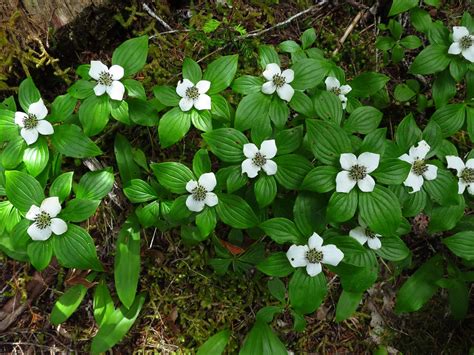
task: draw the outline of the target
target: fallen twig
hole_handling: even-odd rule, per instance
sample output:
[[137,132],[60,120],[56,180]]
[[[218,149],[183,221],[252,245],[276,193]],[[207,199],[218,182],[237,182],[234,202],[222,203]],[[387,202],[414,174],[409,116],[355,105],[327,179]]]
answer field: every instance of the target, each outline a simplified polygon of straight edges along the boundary
[[333,51],[332,56],[335,56],[339,51],[342,47],[345,41],[362,17],[366,11],[367,10],[362,10],[358,12],[358,13],[347,28],[342,37],[339,39],[338,43],[337,48]]
[[170,26],[162,19],[145,3],[142,4],[144,9],[149,15],[155,19],[164,27],[169,31],[176,31]]

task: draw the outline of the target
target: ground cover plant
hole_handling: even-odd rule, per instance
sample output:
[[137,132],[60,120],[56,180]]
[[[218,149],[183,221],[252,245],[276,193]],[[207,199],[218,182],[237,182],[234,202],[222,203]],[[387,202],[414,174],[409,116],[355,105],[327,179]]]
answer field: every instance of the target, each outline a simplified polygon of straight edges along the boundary
[[[145,350],[159,321],[161,333],[151,349],[166,352],[265,354],[312,351],[328,352],[342,349],[318,337],[318,328],[337,323],[349,328],[366,304],[370,312],[370,341],[349,346],[345,351],[398,352],[375,305],[377,297],[400,318],[434,308],[465,331],[456,337],[455,351],[469,351],[472,345],[471,326],[464,322],[472,317],[474,237],[471,209],[474,186],[474,157],[471,144],[474,134],[474,20],[469,9],[448,20],[434,16],[446,6],[439,1],[392,1],[370,45],[380,51],[378,66],[347,72],[354,50],[342,58],[337,55],[360,18],[377,10],[377,4],[345,4],[359,11],[341,39],[320,37],[316,25],[298,30],[298,36],[249,45],[245,41],[267,30],[246,31],[244,23],[235,25],[224,16],[240,4],[221,3],[214,6],[225,15],[218,20],[206,12],[206,4],[186,34],[218,47],[203,56],[194,49],[174,63],[175,73],[155,63],[157,37],[143,30],[119,44],[107,55],[96,53],[74,67],[73,82],[56,95],[43,94],[38,78],[28,77],[19,81],[17,93],[4,99],[0,106],[0,248],[5,257],[38,272],[61,270],[46,321],[76,343],[67,326],[78,314],[89,319],[89,333],[81,334],[82,350],[93,352]],[[173,345],[166,344],[166,332],[182,332],[186,326],[193,330]],[[145,332],[133,343],[123,345],[140,322],[149,322]],[[171,285],[186,282],[197,274],[191,295],[178,287],[168,294]],[[325,1],[302,10],[298,16],[330,6]],[[199,307],[192,316],[186,313],[192,298]],[[420,342],[416,347],[426,352],[439,351]],[[106,239],[94,238],[100,228]],[[291,17],[273,28],[290,24]],[[15,321],[7,317],[5,330]],[[404,72],[395,78],[390,70]]]

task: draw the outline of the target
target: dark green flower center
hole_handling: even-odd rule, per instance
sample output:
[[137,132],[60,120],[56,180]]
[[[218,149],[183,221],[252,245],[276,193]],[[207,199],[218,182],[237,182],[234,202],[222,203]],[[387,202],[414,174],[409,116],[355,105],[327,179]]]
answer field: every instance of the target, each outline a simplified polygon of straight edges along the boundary
[[469,168],[465,168],[462,172],[461,174],[461,178],[464,182],[469,184],[474,182],[474,169]]
[[424,159],[418,159],[413,163],[412,170],[415,174],[420,176],[424,174],[428,169],[428,167]]
[[365,231],[365,235],[369,238],[371,239],[376,238],[376,234],[372,232],[369,228],[366,228]]
[[199,96],[199,91],[197,87],[193,86],[194,87],[187,88],[186,91],[186,96],[191,99],[194,100],[198,98]]
[[99,76],[98,83],[105,86],[111,86],[112,82],[113,82],[112,75],[109,73],[105,71],[104,71],[99,74]]
[[365,178],[367,174],[367,169],[365,166],[359,165],[355,164],[357,165],[352,166],[349,172],[349,175],[351,179],[357,181],[361,180]]
[[341,89],[337,87],[334,87],[331,91],[336,95],[340,95],[341,93]]
[[277,88],[282,87],[286,82],[286,78],[279,74],[275,74],[272,79],[274,84]]
[[42,211],[35,217],[34,221],[39,229],[44,229],[50,226],[51,226],[51,216],[47,213],[43,211]]
[[307,251],[305,256],[309,263],[318,263],[322,261],[323,257],[323,252],[315,249],[311,249]]
[[194,200],[199,201],[204,201],[206,197],[207,191],[205,188],[199,185],[194,189],[192,191],[192,195]]
[[31,129],[36,128],[38,124],[38,120],[35,114],[27,114],[29,115],[25,118],[23,120],[24,127],[27,129]]
[[460,39],[459,44],[462,50],[465,50],[469,48],[473,45],[473,41],[472,37],[468,35],[469,36],[465,36]]
[[259,152],[257,152],[252,160],[252,161],[257,167],[261,167],[264,166],[267,160],[266,161],[266,157]]

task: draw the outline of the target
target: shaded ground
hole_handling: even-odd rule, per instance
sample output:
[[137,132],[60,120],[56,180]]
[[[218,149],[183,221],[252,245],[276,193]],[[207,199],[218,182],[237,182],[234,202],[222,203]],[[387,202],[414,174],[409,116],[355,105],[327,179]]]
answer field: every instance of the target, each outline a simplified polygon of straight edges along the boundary
[[[375,1],[339,1],[304,15],[287,25],[250,39],[234,41],[241,34],[235,27],[240,24],[249,32],[270,27],[311,6],[312,1],[289,1],[276,5],[269,1],[233,1],[233,8],[218,7],[213,3],[197,0],[192,8],[184,1],[169,1],[173,5],[158,0],[147,3],[169,26],[179,32],[162,34],[167,29],[144,10],[141,2],[115,2],[102,8],[88,8],[80,19],[55,33],[39,33],[39,37],[49,39],[48,55],[58,60],[55,65],[43,65],[35,69],[34,61],[20,56],[23,62],[13,59],[0,65],[5,84],[0,95],[11,95],[28,68],[46,100],[66,91],[68,83],[75,80],[73,72],[67,70],[95,58],[110,58],[113,48],[125,39],[145,32],[153,36],[148,66],[144,69],[145,84],[148,89],[157,83],[174,83],[180,70],[181,60],[186,56],[207,61],[217,53],[240,53],[240,72],[257,74],[256,47],[261,43],[277,44],[286,39],[297,39],[306,28],[313,26],[316,30],[318,47],[332,54],[337,42],[358,12]],[[236,351],[259,308],[273,302],[266,290],[266,278],[251,271],[247,275],[232,274],[220,277],[206,264],[213,249],[208,241],[190,248],[183,245],[178,234],[147,230],[143,236],[141,289],[148,291],[149,297],[137,322],[125,340],[114,349],[118,353],[129,353],[133,351],[184,352],[195,348],[218,330],[229,327],[233,330],[231,343],[227,349],[231,353]],[[405,353],[467,353],[473,342],[474,324],[472,311],[462,323],[450,319],[445,294],[439,293],[420,313],[398,316],[393,313],[395,292],[411,272],[406,270],[401,277],[393,265],[385,265],[379,278],[386,281],[375,285],[353,317],[339,324],[332,321],[340,289],[337,279],[331,279],[330,294],[325,303],[316,313],[306,318],[308,325],[304,333],[293,333],[290,314],[283,314],[274,321],[273,326],[290,349],[296,352],[341,353],[362,353],[374,350],[381,344]],[[87,352],[89,341],[96,331],[92,315],[91,295],[87,296],[79,310],[61,327],[55,328],[48,323],[48,315],[55,300],[65,288],[64,281],[71,277],[63,270],[57,270],[57,277],[7,331],[0,334],[0,352],[59,351]],[[389,7],[388,1],[382,1],[376,15],[366,15],[348,37],[334,59],[344,68],[349,79],[363,70],[379,70],[391,76],[390,89],[405,79],[406,64],[384,68],[381,57],[374,47],[378,18],[384,19]],[[156,128],[138,128],[126,129],[112,124],[113,128],[100,140],[106,154],[99,159],[106,165],[115,166],[112,147],[114,135],[118,130],[149,155],[152,161],[158,161],[163,157],[186,157],[199,142],[197,135],[191,134],[185,145],[161,151],[156,141]],[[113,253],[116,234],[130,207],[124,202],[121,209],[111,201],[107,201],[87,224],[98,246],[101,259],[109,270],[113,268]],[[0,305],[17,292],[25,293],[25,286],[34,272],[29,266],[0,258]],[[447,22],[456,22],[469,1],[451,1],[433,16]],[[408,246],[416,248],[415,265],[429,257],[428,239],[422,232],[407,238]],[[409,108],[394,105],[385,111],[388,127],[398,122]],[[201,29],[211,16],[224,22],[215,32],[206,35]],[[10,38],[21,38],[21,30],[0,30],[3,42],[15,43]],[[22,45],[40,52],[37,41],[21,41]],[[6,50],[1,56],[9,57]],[[471,311],[474,300],[471,295]]]

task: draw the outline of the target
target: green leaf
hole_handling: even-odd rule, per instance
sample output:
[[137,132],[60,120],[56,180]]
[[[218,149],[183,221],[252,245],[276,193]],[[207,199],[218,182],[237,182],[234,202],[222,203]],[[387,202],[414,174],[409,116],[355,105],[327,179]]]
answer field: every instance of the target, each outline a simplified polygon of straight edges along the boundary
[[90,217],[94,215],[100,203],[100,200],[93,200],[76,198],[69,201],[66,207],[61,211],[60,216],[63,220],[70,222],[81,222],[86,220]]
[[207,354],[219,355],[223,353],[227,344],[228,344],[230,338],[230,334],[231,334],[230,330],[226,329],[219,332],[210,337],[206,342],[199,347],[197,351],[197,355],[209,355]]
[[277,172],[275,176],[276,179],[279,184],[287,189],[291,190],[295,190],[300,188],[303,181],[305,177],[311,169],[312,165],[309,160],[304,157],[300,155],[295,154],[279,155],[273,159],[277,166]]
[[191,170],[183,164],[175,162],[166,162],[162,163],[155,163],[150,165],[156,177],[160,184],[170,191],[174,193],[181,194],[186,192],[186,184],[191,180],[195,180],[195,179]]
[[203,211],[196,215],[196,217],[195,222],[200,232],[202,237],[208,237],[211,232],[215,229],[217,223],[217,219],[215,209],[209,208],[207,208],[203,210]]
[[123,123],[126,125],[130,125],[132,124],[131,120],[130,122],[129,109],[127,101],[109,101],[110,105],[110,113],[112,117],[118,121]]
[[159,102],[166,106],[176,106],[178,105],[181,98],[177,95],[176,90],[175,88],[168,86],[154,86],[153,89],[154,96],[158,99]]
[[294,273],[289,283],[289,298],[292,308],[299,313],[304,314],[308,314],[314,312],[321,304],[323,302],[327,292],[327,283],[326,278],[323,272],[313,277],[309,276],[304,268],[298,268]]
[[421,40],[417,36],[413,35],[410,35],[405,37],[400,40],[400,44],[404,47],[408,49],[414,49],[419,48],[422,44]]
[[115,158],[119,169],[122,185],[126,185],[130,180],[141,177],[140,168],[134,160],[132,147],[128,140],[121,134],[117,134],[115,138],[114,148],[115,154]]
[[78,158],[86,158],[96,156],[102,154],[102,152],[99,147],[84,134],[79,127],[75,125],[63,124],[55,127],[55,133],[51,137],[51,141],[54,147],[62,154],[69,157]]
[[458,193],[457,195],[458,188],[456,180],[449,172],[443,169],[438,169],[436,179],[432,180],[425,180],[423,186],[425,190],[429,195],[431,199],[441,205],[451,205],[458,204]]
[[58,176],[53,182],[50,187],[49,192],[49,196],[57,196],[61,204],[67,197],[68,197],[71,191],[72,187],[72,181],[74,172],[66,172]]
[[437,123],[441,128],[443,137],[448,137],[453,135],[463,127],[465,119],[465,108],[464,104],[450,104],[436,110],[431,119]]
[[211,162],[207,149],[202,148],[198,150],[194,156],[193,161],[193,170],[196,176],[201,176],[202,174],[211,172],[212,168],[211,166]]
[[10,170],[14,169],[22,162],[25,150],[27,146],[23,138],[18,136],[11,140],[7,144],[3,150],[1,156],[1,164],[4,169]]
[[186,134],[189,130],[191,123],[191,116],[189,113],[181,111],[180,107],[175,107],[163,115],[160,120],[158,129],[159,137],[160,144],[162,148],[166,148],[176,143],[182,139]]
[[247,335],[242,346],[240,350],[239,355],[259,355],[263,354],[282,355],[286,355],[288,352],[283,344],[279,338],[274,334],[272,330],[268,324],[262,321],[257,320],[255,324]]
[[272,98],[271,95],[266,95],[261,92],[256,92],[246,96],[242,99],[237,107],[234,125],[237,130],[242,131],[249,129],[255,126],[257,121],[258,122],[266,119],[271,101]]
[[94,354],[105,352],[116,344],[125,336],[132,326],[138,316],[146,298],[144,293],[138,295],[130,308],[123,306],[116,310],[107,317],[92,341],[91,350]]
[[406,245],[403,240],[396,236],[387,236],[389,237],[384,236],[381,240],[382,246],[381,248],[375,251],[377,255],[387,260],[392,261],[401,261],[405,259],[410,255],[410,251]]
[[328,204],[327,209],[327,216],[330,221],[337,222],[344,222],[352,218],[356,212],[358,201],[358,192],[356,189],[352,189],[349,193],[344,193],[334,192],[331,197]]
[[112,57],[112,65],[121,65],[124,69],[124,77],[130,76],[136,73],[142,69],[146,62],[147,57],[148,53],[148,35],[143,35],[143,36],[135,38],[130,39],[124,42],[118,47],[114,50]]
[[351,292],[343,290],[339,298],[336,308],[336,314],[335,321],[340,322],[349,318],[353,314],[354,314],[358,307],[361,301],[363,296],[363,292]]
[[456,255],[464,259],[469,261],[474,260],[474,232],[470,231],[463,231],[456,234],[450,237],[443,239],[443,243]]
[[448,66],[451,60],[448,54],[448,49],[445,45],[437,44],[433,44],[428,46],[420,52],[413,62],[409,70],[410,73],[417,74],[430,74],[442,71]]
[[259,53],[259,63],[262,69],[266,68],[267,64],[274,63],[279,65],[280,67],[280,60],[278,54],[275,50],[273,46],[269,45],[262,45],[258,47]]
[[200,67],[199,64],[192,59],[188,57],[187,57],[183,60],[183,64],[182,71],[184,79],[188,79],[193,83],[195,84],[202,79],[202,72]]
[[93,269],[93,270],[102,271],[103,267],[97,257],[96,249],[92,238],[86,230],[78,226],[72,224],[68,224],[68,229],[64,234],[54,236],[53,241],[54,254],[62,266],[68,268],[76,268],[84,270]]
[[216,210],[219,217],[224,223],[234,228],[243,229],[251,228],[257,225],[259,221],[257,217],[252,209],[245,200],[238,196],[229,194],[218,194],[219,201],[216,207]]
[[316,39],[316,35],[315,30],[314,28],[310,28],[306,30],[302,33],[301,40],[303,49],[307,49],[308,48],[314,43]]
[[47,142],[44,137],[39,137],[35,143],[30,145],[24,150],[23,155],[23,161],[29,173],[33,176],[37,176],[45,169],[49,159],[49,150]]
[[6,182],[5,187],[7,197],[11,204],[24,213],[28,211],[32,205],[40,206],[42,202],[45,198],[42,186],[40,184],[35,178],[23,172],[15,171],[5,171]]
[[416,123],[412,114],[411,113],[405,117],[401,122],[398,127],[395,134],[395,139],[398,145],[402,151],[406,151],[412,146],[416,144],[421,139],[422,135],[421,131],[418,127]]
[[382,112],[373,107],[369,106],[361,106],[352,111],[348,119],[344,123],[344,129],[352,133],[356,132],[363,134],[367,134],[373,131],[377,128],[381,121],[383,116]]
[[334,93],[323,90],[317,92],[312,98],[314,110],[319,117],[324,120],[329,120],[339,124],[341,123],[343,116],[343,111],[341,102],[339,98]]
[[274,124],[276,128],[280,129],[284,128],[288,120],[289,114],[289,109],[285,101],[280,99],[275,96],[274,95],[270,104],[268,115]]
[[326,209],[328,201],[326,196],[318,194],[308,193],[299,193],[294,204],[293,210],[294,220],[296,225],[302,234],[307,236],[312,234],[314,232],[322,233],[325,228],[327,223],[326,218]]
[[393,0],[393,2],[389,12],[389,16],[393,16],[406,11],[410,10],[410,9],[415,7],[419,4],[417,0]]
[[35,85],[31,77],[29,77],[22,81],[18,89],[18,98],[21,106],[24,112],[28,113],[28,110],[31,104],[38,102],[41,98],[41,94]]
[[125,79],[124,78],[123,83],[126,89],[127,93],[129,97],[137,98],[142,100],[146,100],[147,99],[146,95],[145,90],[142,83],[136,80],[130,79]]
[[280,302],[285,303],[286,293],[286,288],[284,283],[278,278],[273,278],[267,282],[267,286],[272,296],[279,300]]
[[168,213],[167,214],[167,218],[174,222],[182,221],[185,220],[191,216],[193,212],[189,210],[187,206],[186,205],[186,200],[188,196],[189,195],[183,195],[174,200]]
[[361,218],[367,223],[371,230],[384,236],[394,235],[400,224],[402,215],[399,201],[393,192],[386,188],[381,186],[376,186],[372,192],[359,192],[359,208]]
[[47,240],[45,241],[34,241],[28,244],[27,251],[28,256],[31,263],[36,270],[41,271],[45,269],[49,264],[52,257],[53,250],[51,240]]
[[394,94],[395,99],[400,102],[406,102],[410,100],[416,96],[416,92],[411,89],[407,84],[401,83],[403,84],[399,84],[395,87]]
[[435,294],[438,289],[436,282],[443,277],[443,258],[439,255],[435,255],[421,266],[403,285],[397,294],[397,298],[395,307],[395,311],[399,313],[409,312],[413,312],[418,310]]
[[264,232],[267,235],[274,241],[279,244],[287,243],[291,243],[296,244],[301,240],[302,236],[298,230],[293,222],[285,218],[278,217],[276,218],[269,219],[258,225]]
[[396,43],[396,41],[390,36],[382,37],[384,36],[380,37],[377,37],[375,45],[376,47],[377,48],[381,50],[386,51],[390,50]]
[[155,107],[151,101],[146,101],[134,98],[127,99],[129,107],[129,116],[131,121],[137,124],[150,127],[156,126],[158,122],[158,118],[157,111]]
[[422,9],[418,7],[416,7],[410,10],[410,17],[411,23],[416,30],[424,33],[428,33],[430,27],[432,22],[430,14],[425,10]]
[[376,178],[377,182],[380,183],[390,185],[399,185],[403,183],[408,175],[408,174],[411,169],[411,164],[408,163],[397,158],[391,158],[382,160],[379,166],[371,175]]
[[291,68],[294,72],[294,79],[291,83],[291,86],[296,90],[303,90],[315,87],[324,80],[328,72],[328,63],[324,60],[319,60],[310,58],[306,58],[300,60],[294,64]]
[[277,186],[275,178],[272,176],[260,175],[257,179],[254,185],[254,191],[257,202],[260,208],[266,207],[271,204],[274,200],[276,196],[277,192]]
[[137,290],[140,271],[140,264],[141,260],[140,255],[140,231],[139,226],[135,218],[128,218],[122,227],[119,233],[116,245],[116,252],[114,262],[114,277],[115,285],[118,297],[125,307],[130,308],[135,300]]
[[293,97],[289,103],[290,107],[297,112],[304,115],[308,117],[313,117],[316,113],[314,109],[313,101],[305,94],[301,91],[295,91]]
[[76,81],[68,90],[68,94],[77,99],[84,99],[92,95],[95,95],[93,90],[96,84],[95,82],[79,79],[81,80]]
[[114,176],[111,168],[106,168],[106,169],[89,172],[83,175],[75,189],[76,193],[76,198],[94,200],[100,200],[106,196],[111,190],[113,186],[114,182]]
[[364,97],[371,96],[383,88],[390,79],[388,76],[381,74],[373,72],[364,72],[352,80],[349,85],[352,87],[351,95],[358,97]]
[[124,192],[127,198],[133,203],[140,203],[155,200],[158,198],[157,194],[150,184],[140,179],[131,179],[128,186],[124,188]]
[[232,90],[233,91],[240,94],[247,95],[260,92],[263,84],[262,78],[248,75],[244,75],[234,80],[231,86]]
[[283,277],[287,276],[294,271],[294,269],[289,262],[287,257],[284,252],[275,252],[268,257],[257,265],[257,269],[263,273],[269,276],[279,277]]
[[64,94],[66,95],[61,95],[56,97],[51,106],[51,113],[48,119],[51,123],[58,122],[62,122],[67,120],[71,116],[74,111],[77,104],[77,99],[69,94]]
[[18,136],[18,126],[14,122],[14,117],[15,113],[11,111],[7,110],[0,109],[0,142],[8,141]]
[[106,282],[102,279],[100,283],[95,287],[95,291],[93,297],[93,306],[94,318],[98,326],[100,327],[104,324],[106,319],[115,311],[114,303],[106,284]]
[[223,96],[219,95],[212,95],[211,98],[212,103],[211,112],[212,116],[225,121],[230,121],[231,119],[232,113],[231,113],[233,110],[228,102]]
[[316,158],[320,160],[324,164],[332,165],[338,163],[341,153],[347,153],[352,151],[351,142],[346,132],[336,125],[331,122],[327,122],[318,120],[306,120],[308,134],[307,132],[308,144]]
[[227,88],[232,82],[236,72],[237,68],[238,59],[238,55],[229,55],[220,57],[209,64],[205,72],[204,71],[203,79],[211,82],[210,88],[207,94],[215,94],[220,92]]
[[95,95],[91,95],[82,102],[79,108],[79,119],[82,125],[84,132],[87,136],[92,136],[102,132],[102,131],[108,123],[110,111],[109,100],[108,95],[97,96]]
[[139,206],[135,211],[140,223],[144,228],[148,228],[155,225],[160,215],[160,204],[158,201],[154,201],[144,206]]
[[319,166],[312,169],[305,177],[301,186],[301,189],[316,192],[322,193],[329,192],[335,189],[336,185],[336,176],[339,171],[338,169],[332,166]]
[[278,151],[278,155],[282,155],[291,153],[297,150],[301,146],[303,139],[303,125],[298,126],[293,128],[280,131],[275,135],[275,141]]
[[280,51],[289,53],[293,53],[301,50],[301,48],[299,45],[299,44],[292,40],[287,40],[279,44]]
[[243,151],[243,145],[249,142],[244,134],[237,130],[232,128],[219,128],[205,133],[202,135],[204,139],[209,146],[210,150],[222,161],[232,163],[241,163],[245,158]]

